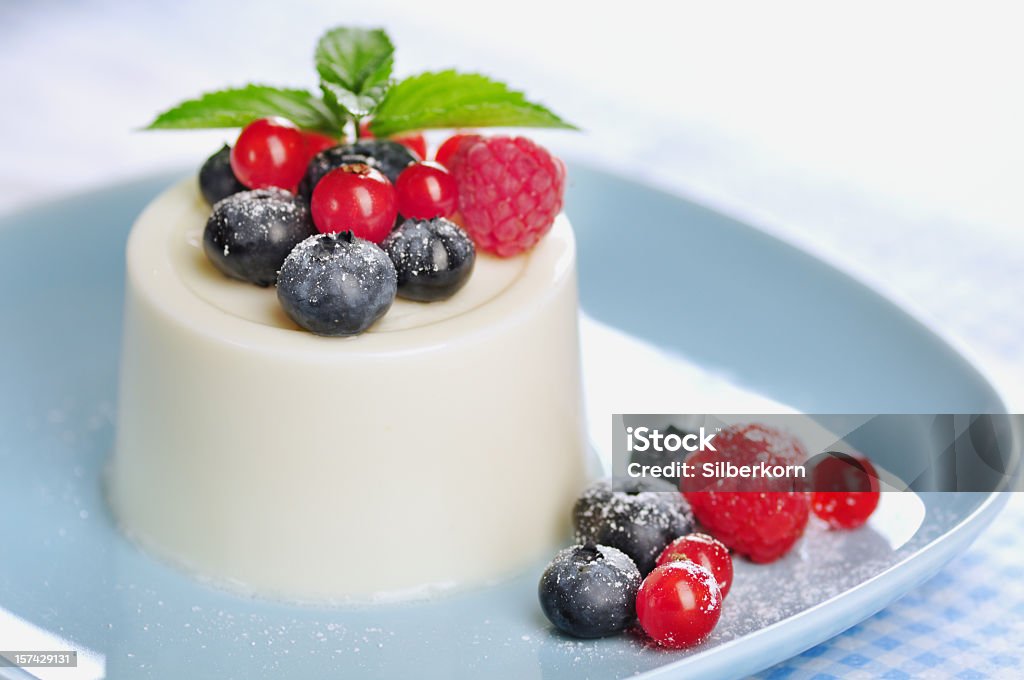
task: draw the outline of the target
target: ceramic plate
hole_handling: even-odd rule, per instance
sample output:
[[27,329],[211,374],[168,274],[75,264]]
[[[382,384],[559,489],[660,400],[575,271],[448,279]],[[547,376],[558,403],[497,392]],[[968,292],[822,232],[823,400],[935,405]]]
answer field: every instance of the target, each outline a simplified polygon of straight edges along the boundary
[[[100,477],[113,437],[125,238],[135,214],[175,177],[161,176],[37,206],[0,219],[2,318],[0,341],[0,627],[5,648],[78,648],[81,672],[48,677],[174,678],[511,677],[739,677],[791,656],[851,626],[919,584],[966,547],[1003,505],[998,494],[889,494],[868,528],[845,535],[814,530],[785,560],[760,568],[741,563],[720,624],[710,641],[689,652],[663,652],[632,636],[582,642],[554,634],[537,608],[535,590],[542,564],[513,580],[431,601],[328,609],[251,600],[210,588],[141,552],[117,533],[102,499]],[[586,365],[649,366],[652,351],[665,372],[645,370],[651,387],[683,365],[730,377],[749,391],[808,412],[982,412],[1003,410],[998,398],[970,365],[929,331],[893,305],[812,257],[745,225],[661,192],[585,167],[573,167],[568,207],[578,235]],[[610,329],[621,342],[608,344],[596,329]],[[601,391],[602,379],[587,375],[587,390]],[[9,667],[0,676],[30,677]],[[878,463],[896,453],[879,451]]]

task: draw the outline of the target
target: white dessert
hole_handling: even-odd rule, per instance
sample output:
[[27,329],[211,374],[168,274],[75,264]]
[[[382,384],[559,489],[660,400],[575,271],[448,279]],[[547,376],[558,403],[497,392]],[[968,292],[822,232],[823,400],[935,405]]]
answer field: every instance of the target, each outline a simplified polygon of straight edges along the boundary
[[125,324],[117,440],[109,478],[111,502],[122,525],[145,545],[204,576],[269,596],[320,602],[438,585],[477,584],[518,570],[564,541],[570,505],[584,483],[574,237],[564,215],[533,251],[506,261],[480,253],[467,285],[447,302],[420,303],[397,300],[386,316],[363,335],[328,339],[300,330],[281,311],[274,291],[227,279],[204,257],[200,239],[209,212],[190,179],[161,194],[139,217],[128,241]]

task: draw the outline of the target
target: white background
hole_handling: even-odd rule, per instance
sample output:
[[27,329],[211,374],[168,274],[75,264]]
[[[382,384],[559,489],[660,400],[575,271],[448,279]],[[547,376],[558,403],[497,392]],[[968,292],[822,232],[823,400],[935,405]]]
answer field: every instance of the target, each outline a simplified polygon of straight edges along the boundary
[[159,169],[195,166],[222,133],[135,133],[155,112],[203,90],[251,81],[312,87],[311,48],[322,29],[337,22],[387,26],[395,38],[399,73],[457,65],[505,78],[587,130],[585,134],[549,133],[540,136],[557,151],[648,179],[759,225],[829,260],[908,307],[977,361],[1018,412],[1024,409],[1024,200],[1024,86],[1019,4],[860,2],[566,3],[526,0],[513,3],[457,2],[200,2],[0,2],[0,68],[4,106],[0,107],[0,210]]

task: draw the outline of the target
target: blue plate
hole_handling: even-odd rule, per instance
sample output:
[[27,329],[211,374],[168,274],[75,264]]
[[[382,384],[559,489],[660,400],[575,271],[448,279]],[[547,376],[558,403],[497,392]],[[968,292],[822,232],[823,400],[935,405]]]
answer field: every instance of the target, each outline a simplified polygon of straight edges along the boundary
[[[635,635],[595,641],[570,640],[551,631],[536,606],[535,584],[543,564],[509,582],[432,601],[328,609],[252,600],[207,587],[141,552],[117,533],[102,499],[99,478],[113,438],[125,239],[135,214],[175,177],[162,176],[37,206],[0,220],[2,315],[0,352],[0,640],[41,639],[50,647],[80,649],[83,662],[114,678],[543,677],[738,677],[768,666],[850,627],[926,579],[968,544],[995,515],[1004,500],[997,494],[890,494],[869,527],[845,535],[817,532],[782,561],[761,568],[739,563],[735,584],[714,637],[695,651],[667,652],[649,647]],[[826,265],[752,228],[669,195],[585,167],[573,167],[568,209],[579,237],[582,306],[591,317],[672,354],[736,377],[756,391],[809,412],[998,412],[1004,409],[989,385],[954,351],[902,311]],[[14,669],[0,669],[11,677],[29,677]]]

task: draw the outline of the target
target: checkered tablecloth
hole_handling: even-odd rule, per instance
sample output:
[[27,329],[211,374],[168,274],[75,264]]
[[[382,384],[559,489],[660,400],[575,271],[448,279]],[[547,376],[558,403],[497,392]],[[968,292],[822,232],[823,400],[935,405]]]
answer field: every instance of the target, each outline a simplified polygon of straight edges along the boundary
[[1024,495],[1017,493],[996,521],[965,554],[955,559],[931,580],[882,611],[840,635],[756,676],[760,680],[829,680],[839,678],[854,680],[908,680],[912,678],[954,678],[965,680],[988,678],[1024,678],[1024,531]]

